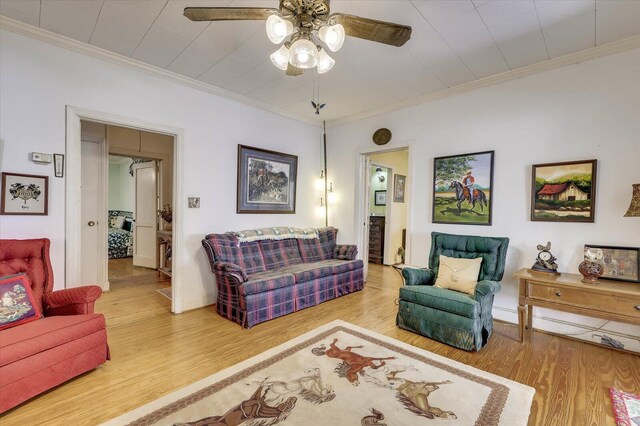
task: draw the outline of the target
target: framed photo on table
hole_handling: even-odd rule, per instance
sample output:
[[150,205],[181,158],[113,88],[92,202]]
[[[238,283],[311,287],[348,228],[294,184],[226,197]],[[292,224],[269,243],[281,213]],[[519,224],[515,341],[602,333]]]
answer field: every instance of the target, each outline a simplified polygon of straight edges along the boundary
[[10,173],[2,172],[2,188],[0,208],[0,214],[5,215],[48,215],[48,176],[31,175],[14,173]]
[[291,214],[295,213],[297,172],[297,156],[238,144],[237,189],[237,213],[250,213],[259,214],[270,213]]
[[604,265],[604,274],[599,278],[616,280],[636,282],[640,283],[640,247],[634,247],[602,246],[598,245],[586,244],[584,247],[585,254],[588,249],[602,251],[602,261]]

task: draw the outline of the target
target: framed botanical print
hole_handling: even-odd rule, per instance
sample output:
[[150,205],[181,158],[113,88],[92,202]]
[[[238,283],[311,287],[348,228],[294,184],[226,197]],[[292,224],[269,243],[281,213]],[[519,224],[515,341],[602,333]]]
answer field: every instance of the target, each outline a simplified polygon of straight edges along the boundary
[[478,225],[491,225],[492,221],[493,189],[493,165],[494,151],[487,151],[473,153],[434,158],[434,178],[432,223]]
[[397,174],[394,174],[394,202],[405,203],[405,196],[406,176]]
[[0,214],[5,215],[48,215],[48,176],[32,175],[2,172],[2,196],[0,210]]
[[237,195],[237,213],[279,213],[284,214],[295,213],[296,198],[297,156],[238,144]]
[[540,164],[532,165],[531,214],[531,221],[570,222],[594,222],[595,212],[596,180],[597,160],[589,160]]

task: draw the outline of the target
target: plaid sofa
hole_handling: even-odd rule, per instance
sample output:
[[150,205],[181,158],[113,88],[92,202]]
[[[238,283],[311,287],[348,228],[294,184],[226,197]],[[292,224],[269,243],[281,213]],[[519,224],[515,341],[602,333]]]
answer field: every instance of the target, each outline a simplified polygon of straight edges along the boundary
[[254,240],[243,238],[246,231],[207,235],[202,241],[216,279],[218,293],[216,307],[219,314],[248,328],[262,322],[288,314],[363,289],[363,260],[356,260],[357,247],[353,245],[336,245],[337,228],[329,227],[316,230],[312,235],[280,234],[281,238],[274,237],[272,233],[263,232],[281,228],[268,228],[256,231],[266,238]]

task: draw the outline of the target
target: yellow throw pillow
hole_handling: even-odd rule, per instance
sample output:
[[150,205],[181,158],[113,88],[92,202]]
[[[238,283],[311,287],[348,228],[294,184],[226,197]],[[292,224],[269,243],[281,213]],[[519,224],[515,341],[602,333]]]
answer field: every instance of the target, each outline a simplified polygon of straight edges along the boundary
[[469,259],[463,258],[453,258],[441,255],[439,257],[439,266],[438,275],[434,286],[440,288],[453,290],[473,295],[478,281],[482,258]]

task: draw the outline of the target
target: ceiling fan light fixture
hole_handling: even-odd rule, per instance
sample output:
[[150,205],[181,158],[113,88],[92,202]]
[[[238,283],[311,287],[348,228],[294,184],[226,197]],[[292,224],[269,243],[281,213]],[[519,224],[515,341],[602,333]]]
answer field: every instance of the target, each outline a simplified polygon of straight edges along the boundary
[[269,40],[275,44],[281,43],[285,38],[293,33],[293,24],[289,21],[282,18],[276,15],[272,15],[267,18],[266,23],[266,30]]
[[342,46],[344,42],[345,38],[345,31],[344,27],[340,24],[336,24],[329,26],[324,26],[319,29],[318,34],[319,38],[325,43],[330,50],[334,52],[339,50]]
[[321,74],[325,73],[331,70],[335,64],[335,60],[329,56],[322,47],[319,52],[319,57],[317,67],[317,73]]
[[295,67],[301,69],[310,69],[316,67],[318,63],[319,57],[317,46],[309,40],[304,38],[300,38],[293,43],[290,48],[290,54],[289,63]]
[[278,68],[285,71],[287,70],[290,56],[290,52],[288,48],[283,44],[278,50],[270,55],[270,58],[273,64]]

